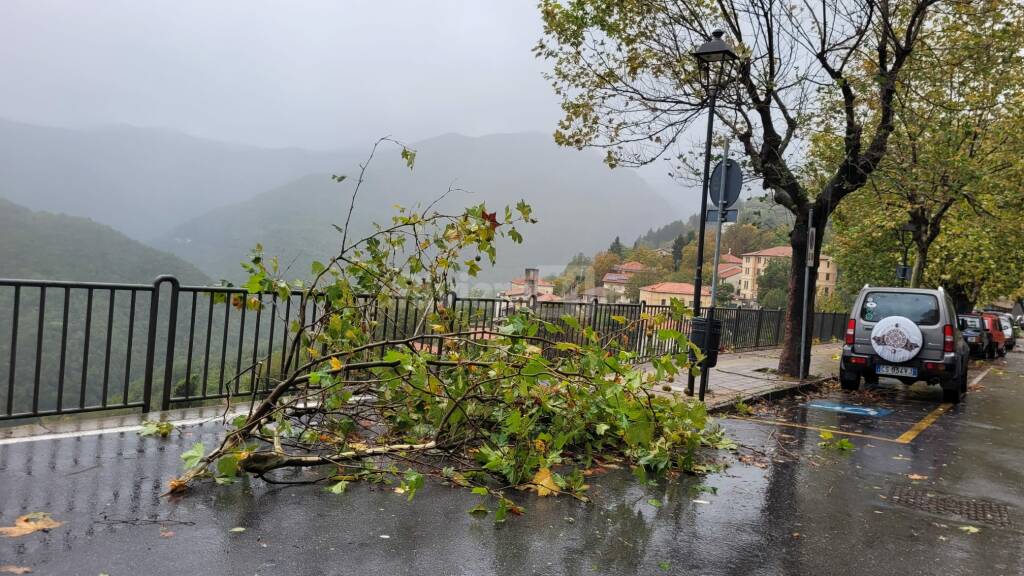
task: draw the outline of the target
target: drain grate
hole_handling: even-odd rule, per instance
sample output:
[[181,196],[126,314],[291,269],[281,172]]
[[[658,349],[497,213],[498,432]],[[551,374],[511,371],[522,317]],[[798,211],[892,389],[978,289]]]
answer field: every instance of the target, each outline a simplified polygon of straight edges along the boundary
[[1000,527],[1010,527],[1009,512],[1007,505],[983,500],[963,498],[908,486],[894,486],[890,492],[889,499],[892,503],[914,509],[945,516],[957,516],[966,520],[994,525]]

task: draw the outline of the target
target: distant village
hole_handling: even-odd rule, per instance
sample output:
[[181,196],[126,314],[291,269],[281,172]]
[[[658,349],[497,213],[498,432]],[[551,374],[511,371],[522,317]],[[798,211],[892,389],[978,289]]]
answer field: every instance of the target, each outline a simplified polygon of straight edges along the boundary
[[[498,297],[515,302],[525,302],[533,298],[540,302],[563,302],[612,304],[623,303],[642,303],[648,305],[666,305],[674,298],[692,304],[695,287],[691,282],[674,281],[669,278],[679,275],[664,271],[670,266],[658,266],[650,262],[652,256],[647,254],[648,263],[631,259],[614,264],[599,277],[588,278],[579,273],[568,282],[559,277],[541,278],[537,268],[526,268],[524,276],[510,280],[508,288],[498,293]],[[790,246],[776,246],[737,255],[730,253],[721,254],[718,269],[719,293],[716,305],[749,308],[772,307],[758,301],[759,281],[773,261],[788,266],[792,251]],[[819,260],[817,284],[819,295],[829,296],[835,293],[838,272],[832,257],[822,254]],[[712,301],[709,274],[705,274],[705,282],[701,292],[701,306],[709,306]],[[673,252],[666,247],[648,251],[656,258],[671,261]]]

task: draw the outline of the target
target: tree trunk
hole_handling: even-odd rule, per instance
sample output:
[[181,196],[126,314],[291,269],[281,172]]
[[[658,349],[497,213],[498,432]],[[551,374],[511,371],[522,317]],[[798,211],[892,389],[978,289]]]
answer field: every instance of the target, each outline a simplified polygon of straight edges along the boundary
[[925,242],[921,243],[915,243],[915,259],[912,271],[910,286],[914,288],[920,288],[923,282],[923,276],[925,267],[927,263],[928,252],[930,247],[930,242]]
[[[806,272],[810,272],[807,285],[809,296],[807,300],[808,310],[813,311],[815,303],[818,260],[823,234],[823,222],[827,221],[827,215],[815,214],[816,237],[815,246],[808,246],[808,214],[804,212],[798,216],[790,236],[790,243],[792,250],[788,304],[786,313],[784,335],[778,369],[781,374],[796,377],[800,375],[800,348],[804,303],[804,282]],[[812,338],[804,338],[805,347],[805,375],[810,364],[810,343]],[[813,268],[807,269],[806,264],[808,250],[812,250],[815,256]],[[807,318],[807,329],[809,333],[813,328],[813,315]]]
[[965,314],[973,311],[975,304],[975,300],[965,286],[957,284],[953,284],[945,287],[948,294],[953,301],[955,307],[958,314]]

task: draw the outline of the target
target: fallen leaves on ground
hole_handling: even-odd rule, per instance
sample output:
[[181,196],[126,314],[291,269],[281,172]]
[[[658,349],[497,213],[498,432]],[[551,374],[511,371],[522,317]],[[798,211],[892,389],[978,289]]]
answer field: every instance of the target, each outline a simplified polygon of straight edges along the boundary
[[159,535],[163,538],[170,538],[174,536],[175,532],[171,530],[164,527],[161,527]]
[[51,519],[51,514],[44,512],[33,512],[17,518],[13,526],[9,526],[0,527],[0,535],[8,537],[20,537],[38,531],[46,531],[61,526],[64,522]]
[[965,532],[969,534],[975,534],[980,532],[980,529],[974,526],[969,525],[959,526],[960,530]]
[[914,481],[918,481],[927,480],[928,476],[916,474],[908,474],[907,476],[910,480]]
[[769,464],[762,459],[760,459],[753,455],[741,455],[737,458],[741,463],[755,466],[762,469],[766,469]]
[[0,565],[0,573],[19,574],[17,575],[31,573],[32,569],[28,567],[12,565]]
[[559,490],[555,483],[549,468],[545,467],[539,469],[531,481],[538,495],[542,497],[547,496],[554,493],[557,494]]

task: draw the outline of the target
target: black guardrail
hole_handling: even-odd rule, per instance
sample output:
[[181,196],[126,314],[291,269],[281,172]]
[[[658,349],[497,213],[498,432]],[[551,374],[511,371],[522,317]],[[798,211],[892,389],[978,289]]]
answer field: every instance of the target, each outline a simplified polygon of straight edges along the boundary
[[[253,294],[236,287],[182,286],[173,276],[160,276],[151,284],[126,284],[0,279],[0,420],[119,409],[164,410],[222,398],[258,395],[310,357],[307,349],[288,350],[291,322],[317,317],[319,303],[309,299],[302,310],[301,292],[282,299],[277,293]],[[497,329],[502,321],[517,306],[529,305],[542,319],[562,325],[563,333],[554,336],[564,341],[582,341],[583,333],[563,321],[565,315],[634,351],[639,362],[672,351],[672,343],[657,339],[657,328],[669,328],[689,334],[690,320],[666,321],[651,327],[645,318],[669,311],[667,306],[531,301],[528,305],[495,298],[461,298],[452,294],[448,303],[463,329],[485,332]],[[436,351],[441,343],[424,320],[427,302],[392,297],[381,304],[376,298],[364,298],[359,308],[380,341],[414,339],[418,346]],[[718,308],[715,316],[722,321],[722,350],[740,350],[773,347],[781,345],[785,311]],[[812,336],[821,342],[842,338],[846,314],[816,313]],[[366,354],[384,354],[383,347]]]

